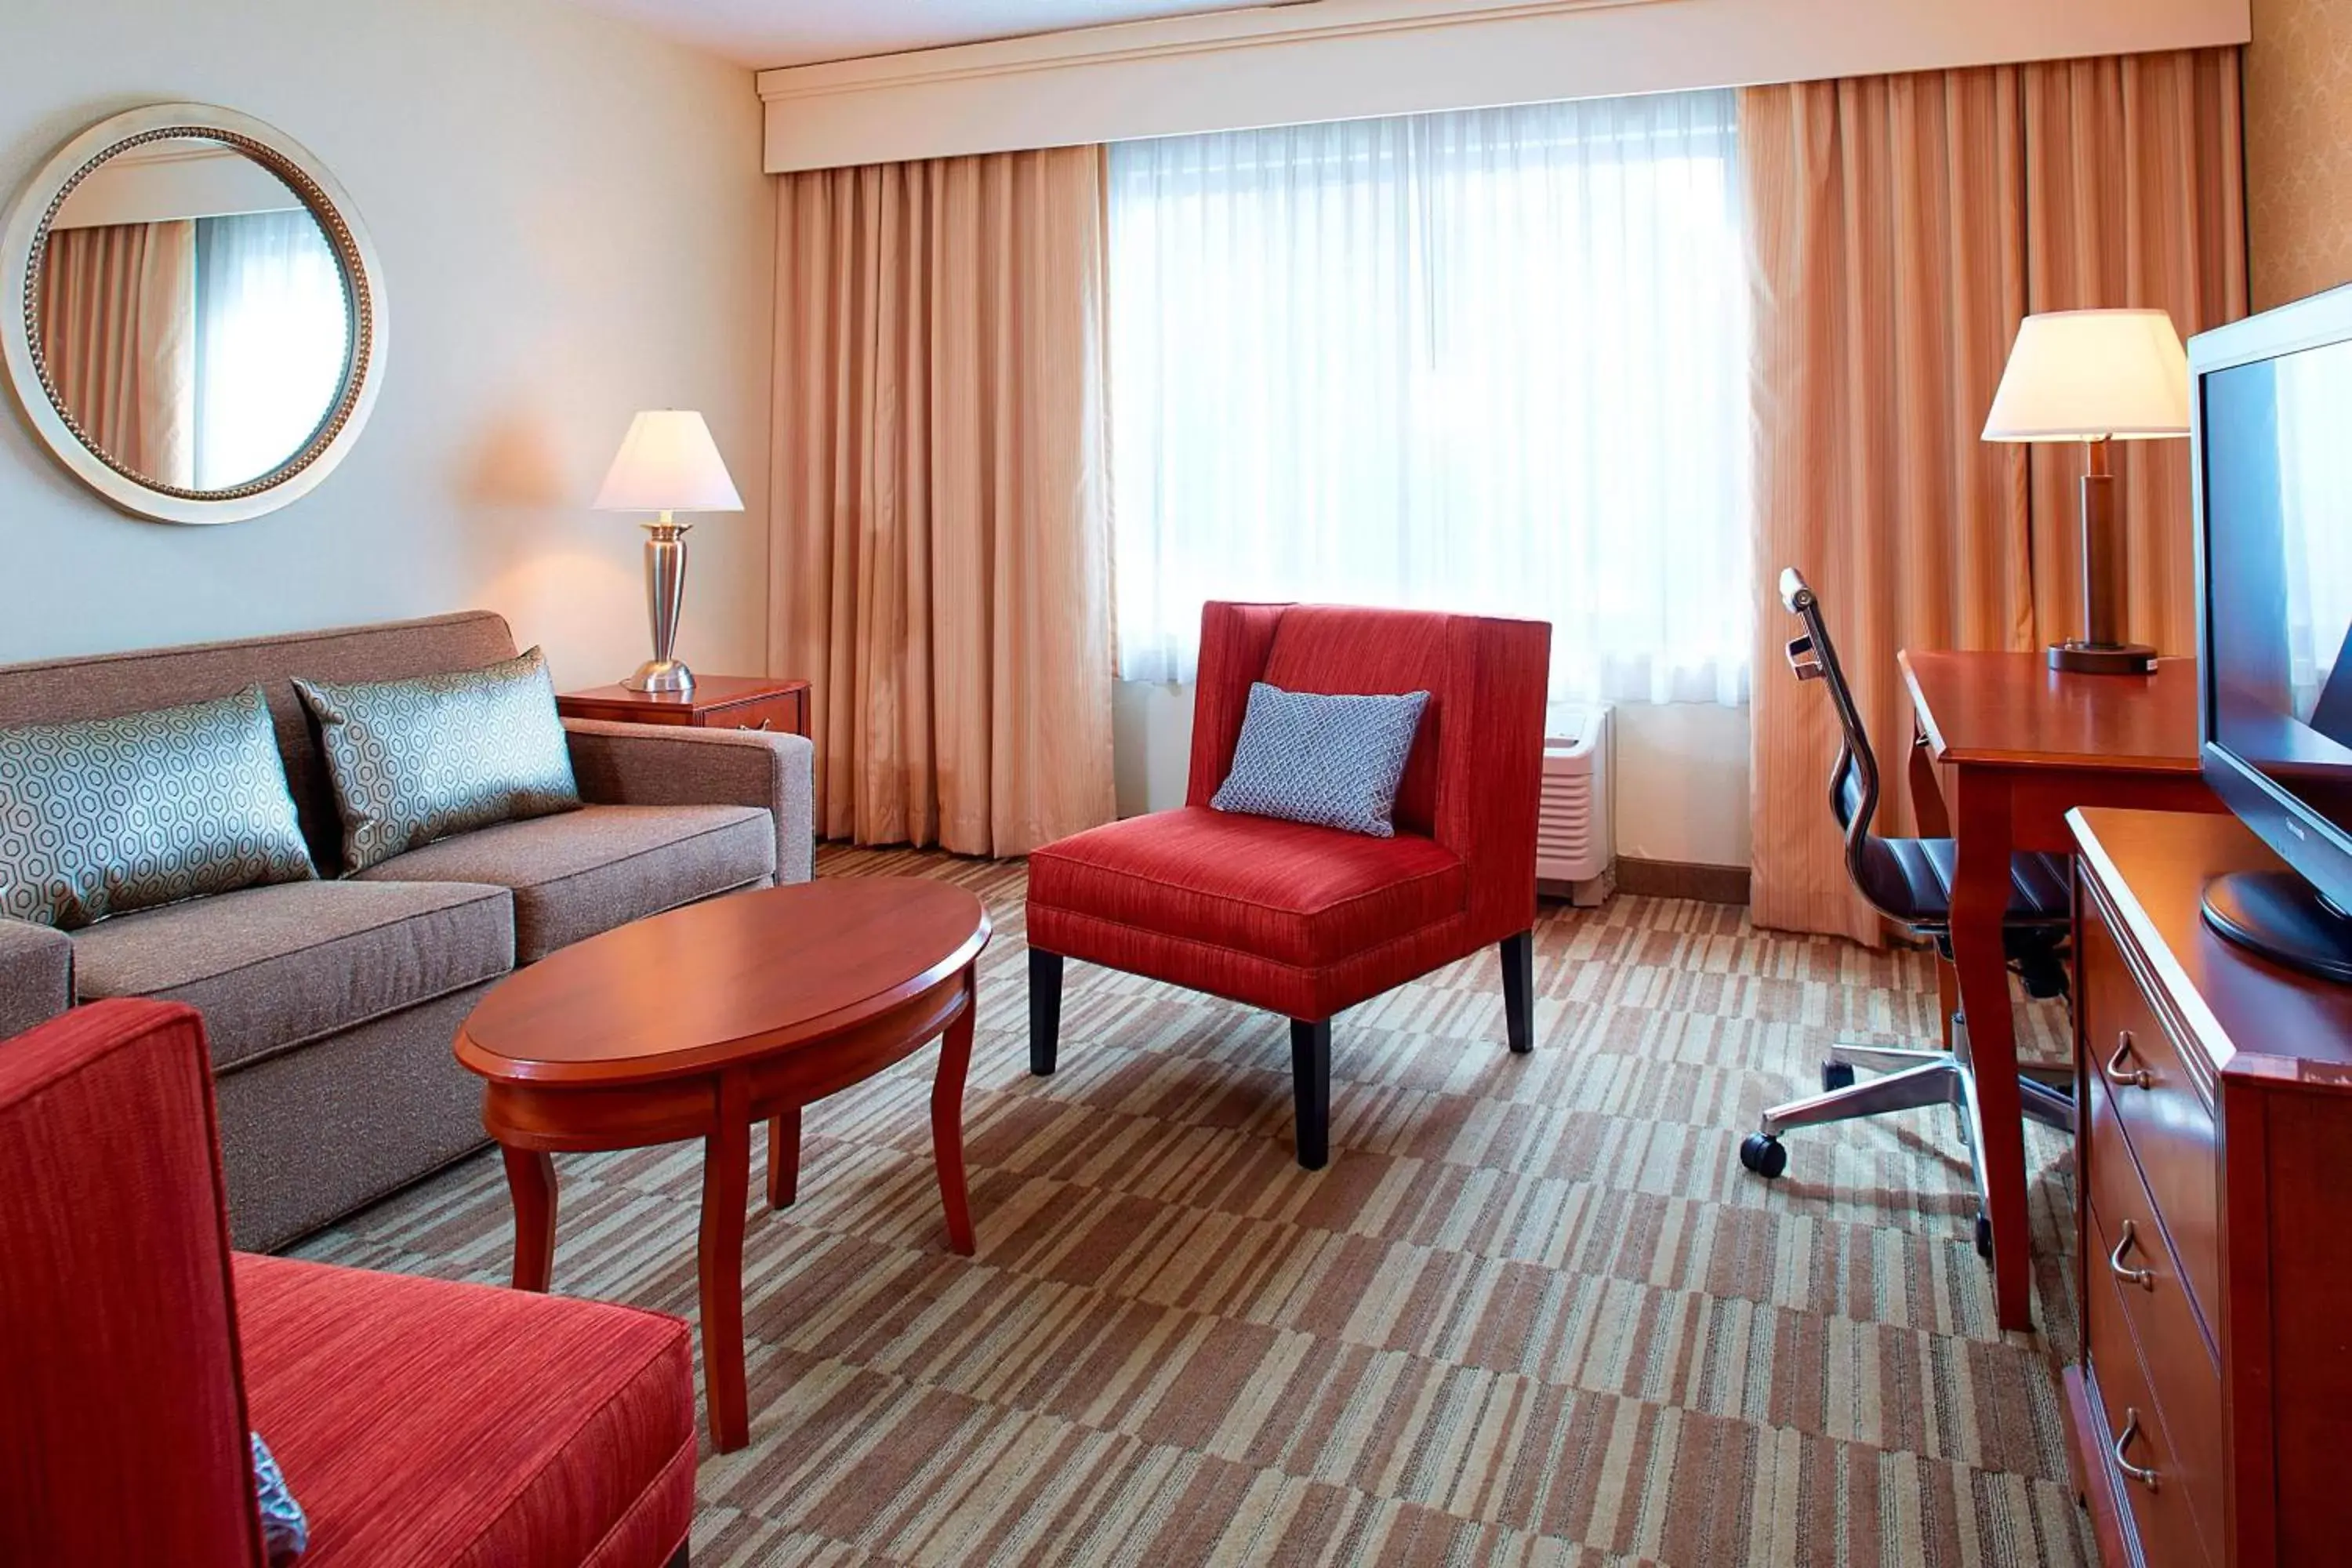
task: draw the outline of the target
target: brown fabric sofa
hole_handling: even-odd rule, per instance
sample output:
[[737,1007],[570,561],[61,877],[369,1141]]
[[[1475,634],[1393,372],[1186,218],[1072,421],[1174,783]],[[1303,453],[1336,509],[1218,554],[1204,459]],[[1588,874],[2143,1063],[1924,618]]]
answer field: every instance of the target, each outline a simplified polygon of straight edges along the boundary
[[[482,1145],[478,1083],[451,1056],[455,1029],[485,988],[513,967],[607,929],[703,898],[812,875],[812,747],[801,736],[566,721],[583,809],[449,837],[346,879],[257,888],[115,917],[71,933],[0,917],[0,1039],[89,1000],[132,995],[185,1002],[203,1013],[210,1039],[235,1244],[247,1250],[274,1248]],[[514,656],[514,639],[501,616],[478,612],[338,630],[0,667],[0,727],[112,716],[210,699],[263,683],[306,837],[325,879],[341,862],[341,833],[331,786],[289,679],[377,681],[478,667]]]

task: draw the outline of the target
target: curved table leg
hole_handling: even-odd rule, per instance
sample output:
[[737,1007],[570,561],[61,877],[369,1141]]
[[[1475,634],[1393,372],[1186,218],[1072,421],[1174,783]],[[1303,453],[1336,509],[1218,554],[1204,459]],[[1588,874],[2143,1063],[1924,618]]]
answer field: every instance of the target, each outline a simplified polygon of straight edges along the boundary
[[977,1011],[977,981],[975,965],[965,970],[966,1005],[941,1037],[940,1058],[932,1093],[932,1121],[936,1163],[951,1250],[969,1257],[975,1251],[974,1234],[970,1215],[963,1163],[961,1123],[962,1103]]
[[515,1216],[515,1250],[511,1279],[513,1289],[543,1292],[551,1287],[558,1190],[551,1154],[501,1146],[501,1152]]
[[1950,905],[1950,932],[1981,1118],[1981,1141],[1975,1152],[1990,1221],[1997,1319],[2003,1330],[2032,1331],[2031,1277],[2021,1100],[2002,924],[2009,900],[2013,826],[2010,782],[1981,770],[1961,768],[1958,791],[1957,863]]
[[770,1208],[780,1209],[796,1202],[798,1164],[801,1156],[803,1108],[796,1106],[778,1111],[769,1121],[767,1193]]
[[750,1119],[748,1078],[733,1071],[720,1079],[717,1121],[707,1140],[698,1256],[698,1279],[707,1399],[713,1445],[721,1452],[739,1450],[749,1442],[742,1318],[742,1256],[749,1181]]

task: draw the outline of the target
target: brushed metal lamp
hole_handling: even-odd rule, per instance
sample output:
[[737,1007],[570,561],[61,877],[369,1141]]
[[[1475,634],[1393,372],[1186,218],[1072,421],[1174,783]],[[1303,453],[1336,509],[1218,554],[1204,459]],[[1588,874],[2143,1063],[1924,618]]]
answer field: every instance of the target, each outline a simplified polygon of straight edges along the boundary
[[2110,441],[2179,438],[2189,435],[2189,372],[2185,348],[2168,313],[2160,310],[2091,310],[2035,314],[2023,319],[1983,431],[1987,442],[2084,442],[2088,466],[2080,486],[2082,637],[2049,646],[2047,656],[2052,669],[2094,673],[2149,673],[2158,657],[2155,648],[2127,640],[2124,621],[2126,576],[2126,542],[2108,458]]
[[693,672],[673,654],[681,611],[687,564],[685,536],[691,524],[676,521],[675,512],[741,511],[742,503],[701,415],[690,410],[655,410],[636,413],[593,505],[599,511],[656,512],[656,520],[646,524],[645,560],[654,657],[621,684],[634,691],[688,695],[694,689]]

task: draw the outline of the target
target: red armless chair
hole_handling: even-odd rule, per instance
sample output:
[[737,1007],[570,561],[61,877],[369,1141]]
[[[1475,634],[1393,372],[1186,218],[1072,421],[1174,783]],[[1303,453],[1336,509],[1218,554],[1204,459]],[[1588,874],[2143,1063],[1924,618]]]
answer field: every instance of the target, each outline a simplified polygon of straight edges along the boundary
[[[1187,805],[1078,834],[1032,852],[1028,900],[1032,1072],[1055,1068],[1063,960],[1074,957],[1270,1010],[1291,1019],[1297,1152],[1303,1167],[1321,1169],[1328,1158],[1331,1020],[1334,1014],[1492,944],[1500,944],[1509,1048],[1530,1050],[1536,843],[1550,634],[1549,624],[1432,613],[1322,606],[1212,603],[1204,608]],[[1399,791],[1392,839],[1223,811],[1208,804],[1230,771],[1252,683],[1262,680],[1288,690],[1328,694],[1430,693]]]
[[257,1428],[310,1518],[303,1567],[646,1568],[685,1562],[697,1457],[689,1346],[684,1323],[633,1309],[230,1252],[206,1047],[199,1016],[185,1006],[120,999],[91,1004],[0,1045],[0,1563],[257,1568],[263,1557],[247,1432]]

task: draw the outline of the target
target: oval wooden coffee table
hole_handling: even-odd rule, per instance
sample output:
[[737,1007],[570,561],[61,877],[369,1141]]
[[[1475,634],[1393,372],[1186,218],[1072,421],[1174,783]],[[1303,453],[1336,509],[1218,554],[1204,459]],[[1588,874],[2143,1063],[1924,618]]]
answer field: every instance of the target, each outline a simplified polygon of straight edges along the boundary
[[802,1108],[904,1058],[933,1037],[943,1039],[932,1095],[932,1140],[951,1247],[967,1255],[973,1247],[962,1163],[961,1114],[976,1008],[976,959],[992,934],[988,914],[975,895],[948,883],[920,879],[841,879],[737,894],[657,915],[565,948],[493,986],[459,1029],[457,1059],[485,1079],[484,1127],[501,1146],[516,1218],[515,1288],[544,1291],[551,1282],[557,1194],[551,1152],[614,1151],[700,1137],[706,1144],[698,1266],[706,1385],[713,1442],[724,1452],[748,1442],[741,1303],[741,1263],[751,1123],[770,1121],[770,1203],[782,1207],[795,1195]]

